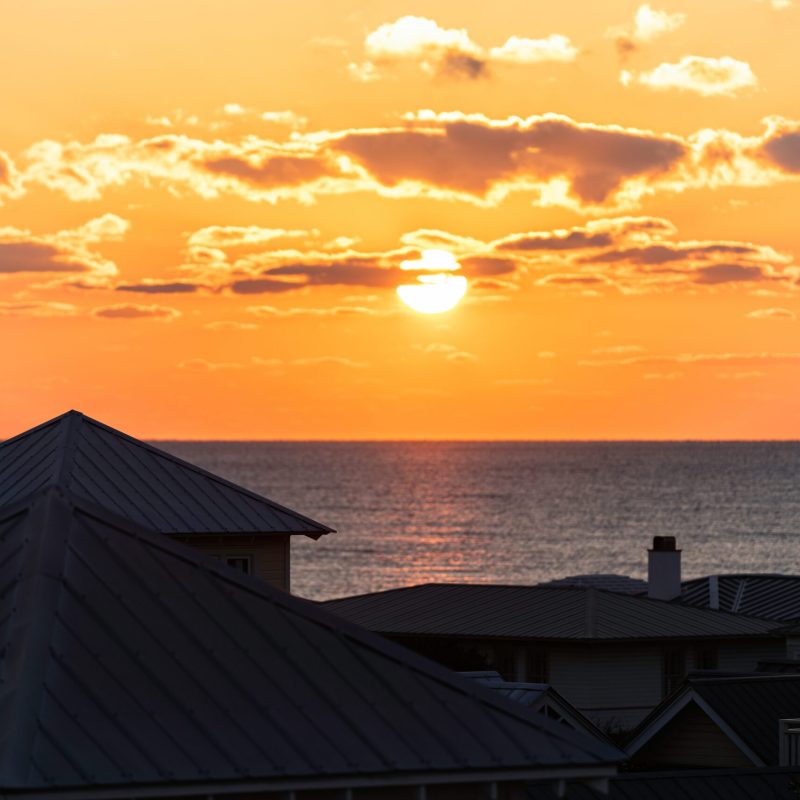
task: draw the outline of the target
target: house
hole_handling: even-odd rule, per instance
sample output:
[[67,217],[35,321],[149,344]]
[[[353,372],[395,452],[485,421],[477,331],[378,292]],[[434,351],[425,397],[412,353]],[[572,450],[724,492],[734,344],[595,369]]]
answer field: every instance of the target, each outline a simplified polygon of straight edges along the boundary
[[[3,504],[0,521],[0,795],[58,799],[205,797],[247,799],[453,800],[522,799],[529,780],[563,788],[582,780],[603,788],[623,754],[611,746],[539,716],[400,647],[187,546],[129,520],[59,482],[43,484]],[[41,452],[31,466],[47,461]]]
[[523,706],[533,714],[540,714],[571,729],[608,742],[602,731],[563,698],[550,685],[525,682],[507,681],[496,671],[488,670],[486,671],[462,672],[460,674],[488,687],[498,694]]
[[0,509],[49,486],[56,486],[148,529],[159,532],[212,555],[279,588],[290,591],[290,537],[304,535],[316,539],[333,529],[73,410],[0,443]]
[[350,621],[384,635],[456,670],[495,669],[507,680],[547,683],[601,729],[631,729],[681,683],[689,669],[710,668],[741,672],[754,670],[759,661],[786,656],[786,640],[780,623],[625,594],[581,587],[557,588],[476,584],[428,584],[326,601],[324,607]]
[[657,769],[701,767],[728,767],[777,766],[781,764],[781,739],[787,734],[781,733],[780,720],[795,722],[800,715],[800,674],[763,674],[731,676],[700,674],[689,676],[681,688],[656,708],[634,732],[626,748],[633,768]]
[[[685,580],[681,576],[681,551],[677,549],[675,537],[654,536],[652,548],[648,552],[648,580],[644,581],[622,575],[587,574],[570,576],[538,584],[545,587],[589,586],[619,593],[644,595],[659,599],[671,600],[695,607],[706,608],[785,622],[800,620],[800,576],[779,574],[727,574],[711,575]],[[796,643],[793,657],[800,657],[800,639]]]

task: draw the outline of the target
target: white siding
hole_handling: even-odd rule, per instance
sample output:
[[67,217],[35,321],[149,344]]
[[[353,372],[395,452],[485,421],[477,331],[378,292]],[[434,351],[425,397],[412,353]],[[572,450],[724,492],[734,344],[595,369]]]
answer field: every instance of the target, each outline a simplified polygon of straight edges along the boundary
[[687,643],[674,642],[629,644],[625,643],[594,643],[590,645],[553,645],[548,647],[549,683],[570,702],[601,728],[628,729],[639,723],[649,711],[664,698],[663,652],[668,647],[685,651],[685,665],[687,670],[696,668],[697,648],[716,648],[719,670],[753,672],[760,660],[784,657],[785,645],[782,639],[753,640]]
[[570,702],[600,727],[614,729],[629,729],[639,722],[661,699],[661,647],[652,645],[616,643],[594,645],[555,645],[548,649],[549,659],[549,683]]
[[220,557],[229,556],[250,556],[252,565],[252,574],[275,587],[286,591],[290,591],[290,536],[269,534],[260,536],[231,534],[223,536],[205,536],[197,535],[172,537],[181,542],[208,554]]
[[718,666],[719,670],[734,671],[754,671],[759,661],[767,659],[777,659],[786,657],[786,647],[784,639],[774,639],[772,640],[729,642],[720,645]]

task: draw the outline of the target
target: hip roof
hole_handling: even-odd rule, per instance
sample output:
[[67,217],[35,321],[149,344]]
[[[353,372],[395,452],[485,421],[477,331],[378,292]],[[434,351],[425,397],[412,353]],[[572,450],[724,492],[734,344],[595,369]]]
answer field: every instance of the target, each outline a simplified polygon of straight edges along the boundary
[[197,534],[266,533],[303,534],[317,539],[333,529],[137,439],[75,411],[70,411],[0,444],[0,508],[25,499],[47,487],[56,486],[147,528],[169,534]]

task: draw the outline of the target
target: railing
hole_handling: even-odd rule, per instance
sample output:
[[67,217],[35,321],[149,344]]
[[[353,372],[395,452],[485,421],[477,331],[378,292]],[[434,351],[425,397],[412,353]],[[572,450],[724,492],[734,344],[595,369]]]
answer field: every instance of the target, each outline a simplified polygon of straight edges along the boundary
[[779,765],[784,766],[800,766],[800,719],[783,719],[779,720]]

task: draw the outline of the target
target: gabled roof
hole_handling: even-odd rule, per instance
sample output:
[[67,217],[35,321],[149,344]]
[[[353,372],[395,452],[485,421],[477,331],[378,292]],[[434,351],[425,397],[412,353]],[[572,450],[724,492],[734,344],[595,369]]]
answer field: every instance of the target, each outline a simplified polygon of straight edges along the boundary
[[528,707],[536,706],[547,695],[550,688],[547,684],[524,682],[515,682],[505,681],[498,671],[490,670],[483,670],[481,671],[460,671],[459,674],[488,687],[499,694],[508,698],[521,705]]
[[667,698],[646,717],[633,733],[627,750],[631,756],[641,749],[674,718],[690,702],[696,703],[739,748],[759,765],[777,765],[779,760],[779,719],[800,717],[800,675],[767,675],[757,674],[742,676],[689,676],[677,692]]
[[57,486],[149,529],[171,534],[278,533],[303,534],[316,538],[333,530],[328,527],[75,411],[70,411],[0,444],[0,508],[29,497],[46,487]]
[[549,718],[555,719],[573,729],[582,731],[603,741],[608,742],[606,735],[548,684],[510,681],[505,681],[499,672],[491,670],[461,672],[458,673],[488,687],[498,694],[535,712],[546,713]]
[[698,607],[716,607],[722,610],[770,619],[786,621],[800,619],[800,576],[773,574],[725,574],[707,576],[683,582],[680,603]]
[[318,605],[289,596],[162,535],[137,527],[55,486],[0,515],[0,790],[76,790],[82,799],[99,787],[136,785],[136,797],[180,785],[194,787],[201,794],[297,786],[298,781],[329,785],[358,777],[375,781],[408,774],[470,776],[477,769],[518,778],[563,771],[607,775],[621,755],[617,750],[542,720],[533,721],[513,704],[400,647],[322,611]]
[[[800,791],[800,768],[773,768],[724,770],[703,770],[633,773],[617,776],[609,780],[608,793],[583,785],[569,785],[568,800],[796,800]],[[544,784],[529,784],[527,800],[556,800],[559,796],[557,791]]]
[[416,586],[333,600],[324,603],[325,608],[371,630],[388,634],[493,637],[550,640],[609,640],[632,639],[756,637],[774,635],[778,623],[639,597],[579,587],[559,588],[473,584],[425,584]]

